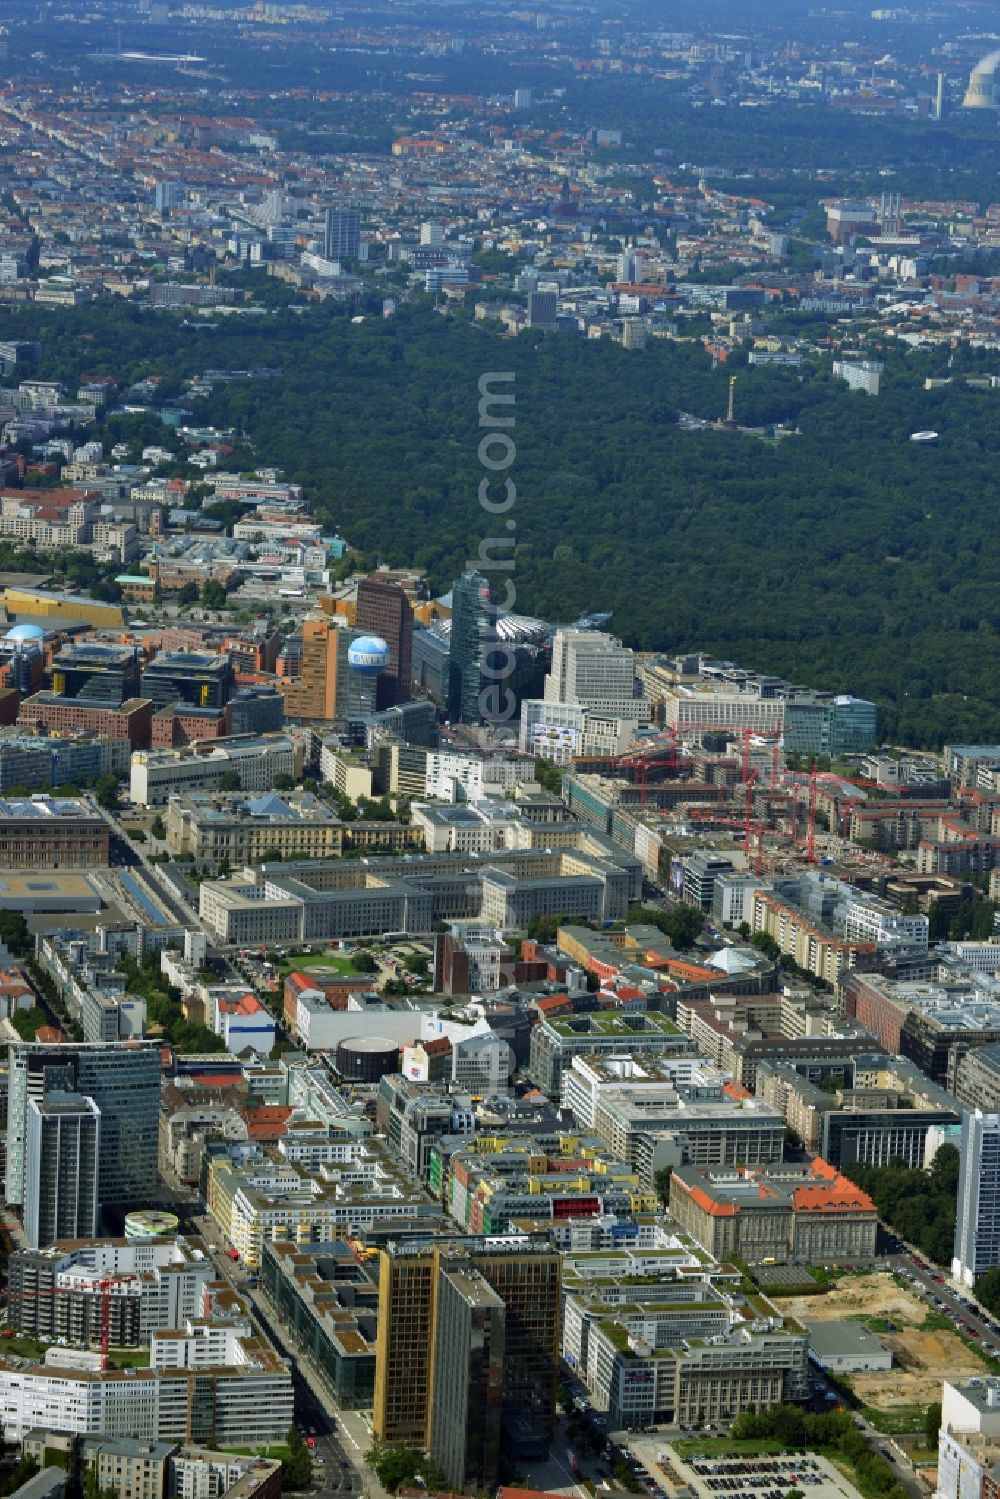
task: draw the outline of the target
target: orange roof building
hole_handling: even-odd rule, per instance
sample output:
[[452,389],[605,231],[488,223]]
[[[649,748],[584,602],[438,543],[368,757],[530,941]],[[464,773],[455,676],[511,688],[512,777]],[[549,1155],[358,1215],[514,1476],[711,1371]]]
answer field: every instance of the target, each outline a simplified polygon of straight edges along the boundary
[[293,1110],[289,1107],[276,1105],[270,1106],[262,1105],[244,1108],[240,1111],[247,1126],[248,1136],[250,1140],[260,1143],[276,1143],[283,1135]]
[[540,997],[535,1002],[535,1009],[538,1015],[547,1018],[572,1014],[573,1006],[568,994],[564,993]]
[[36,1042],[47,1044],[60,1044],[69,1040],[67,1034],[60,1029],[46,1025],[37,1029],[35,1035]]
[[751,1264],[767,1262],[821,1264],[874,1256],[878,1211],[867,1194],[823,1159],[816,1158],[807,1165],[786,1163],[763,1167],[701,1168],[689,1165],[675,1168],[671,1178],[670,1214],[681,1227],[718,1260],[742,1259]]
[[541,1491],[522,1487],[500,1486],[498,1499],[559,1499],[559,1496],[551,1491]]

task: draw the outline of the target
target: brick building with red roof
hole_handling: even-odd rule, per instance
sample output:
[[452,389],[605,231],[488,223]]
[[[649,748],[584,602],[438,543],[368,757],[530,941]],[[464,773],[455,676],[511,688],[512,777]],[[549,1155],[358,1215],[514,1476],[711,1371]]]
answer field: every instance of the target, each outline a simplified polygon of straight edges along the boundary
[[878,1211],[867,1194],[823,1159],[817,1158],[808,1164],[786,1163],[763,1167],[701,1168],[689,1165],[675,1168],[671,1177],[670,1213],[677,1223],[719,1261],[739,1258],[752,1264],[767,1261],[825,1264],[874,1256]]

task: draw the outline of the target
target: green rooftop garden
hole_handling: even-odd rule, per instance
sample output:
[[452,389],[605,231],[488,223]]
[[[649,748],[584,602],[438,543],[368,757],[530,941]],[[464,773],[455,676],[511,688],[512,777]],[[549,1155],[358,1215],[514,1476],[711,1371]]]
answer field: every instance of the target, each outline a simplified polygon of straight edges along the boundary
[[682,1035],[678,1026],[658,1012],[643,1012],[637,1017],[642,1023],[634,1029],[628,1018],[615,1011],[594,1011],[582,1016],[560,1017],[548,1022],[558,1035],[569,1037],[587,1032],[577,1029],[582,1019],[588,1021],[590,1034],[642,1038],[656,1035]]

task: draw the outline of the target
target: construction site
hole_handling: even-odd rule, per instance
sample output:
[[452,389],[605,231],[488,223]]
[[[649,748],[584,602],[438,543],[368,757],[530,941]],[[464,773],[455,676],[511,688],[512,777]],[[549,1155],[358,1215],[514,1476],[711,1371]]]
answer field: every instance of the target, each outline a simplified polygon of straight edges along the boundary
[[860,848],[849,840],[851,811],[881,787],[860,777],[849,779],[812,768],[806,772],[789,770],[785,764],[780,728],[763,730],[717,725],[683,735],[675,728],[642,740],[619,757],[577,756],[571,770],[582,804],[590,791],[596,808],[602,801],[610,810],[610,833],[633,828],[634,846],[653,884],[670,884],[672,856],[710,843],[742,855],[747,870],[759,875],[787,873],[804,864],[835,864],[845,876],[888,869],[893,861],[887,854]]
[[927,1404],[940,1398],[942,1380],[959,1375],[982,1374],[986,1361],[938,1318],[921,1299],[887,1271],[845,1277],[823,1296],[793,1297],[781,1301],[784,1312],[795,1320],[822,1321],[862,1318],[894,1356],[891,1379],[878,1372],[852,1374],[849,1381],[854,1394],[869,1409],[902,1419],[912,1412],[914,1427],[919,1427]]

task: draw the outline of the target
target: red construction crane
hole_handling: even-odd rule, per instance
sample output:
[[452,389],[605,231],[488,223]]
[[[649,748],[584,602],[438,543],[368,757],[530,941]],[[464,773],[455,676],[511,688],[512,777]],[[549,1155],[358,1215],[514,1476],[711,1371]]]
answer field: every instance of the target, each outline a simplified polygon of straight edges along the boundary
[[[678,744],[680,733],[678,729],[672,728],[664,732],[631,746],[625,755],[611,760],[611,769],[629,771],[629,780],[640,787],[640,806],[646,806],[649,781],[653,771],[657,771],[656,780],[676,777],[678,767]],[[666,754],[661,751],[666,740]]]
[[741,784],[746,785],[750,784],[750,772],[751,750],[753,734],[749,728],[744,728],[742,735],[741,780]]
[[816,863],[815,841],[818,777],[815,762],[813,762],[809,776],[808,817],[806,848],[806,860],[810,863]]
[[765,866],[764,859],[764,837],[765,831],[763,827],[758,827],[757,832],[757,846],[753,866],[754,873],[759,876],[763,874]]
[[729,734],[739,738],[741,743],[741,784],[745,784],[749,776],[752,744],[754,739],[771,741],[772,745],[771,757],[772,761],[771,777],[773,786],[777,785],[779,768],[778,764],[784,729],[778,724],[771,728],[751,728],[745,725],[719,724],[689,726],[688,731],[691,735]]
[[[101,1293],[101,1307],[100,1368],[103,1373],[109,1366],[111,1292],[114,1284],[130,1280],[129,1276],[104,1277],[96,1284]],[[60,1286],[32,1292],[20,1292],[8,1297],[8,1303],[14,1300],[38,1299],[78,1291],[80,1287],[66,1287]],[[9,1327],[5,1332],[4,1336],[13,1336]]]
[[747,776],[745,783],[744,843],[744,853],[749,860],[751,854],[753,825],[752,821],[753,805],[753,788],[759,772],[755,770]]

